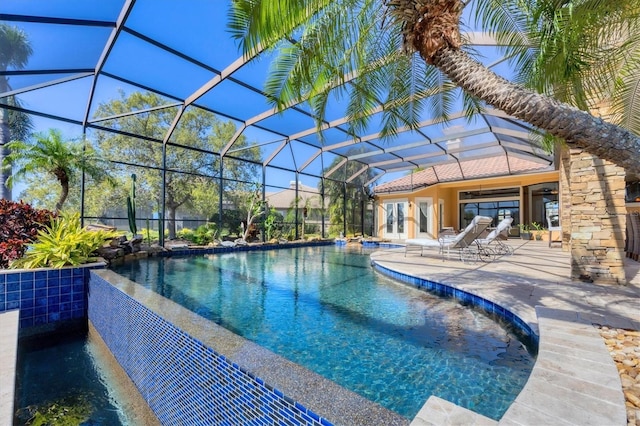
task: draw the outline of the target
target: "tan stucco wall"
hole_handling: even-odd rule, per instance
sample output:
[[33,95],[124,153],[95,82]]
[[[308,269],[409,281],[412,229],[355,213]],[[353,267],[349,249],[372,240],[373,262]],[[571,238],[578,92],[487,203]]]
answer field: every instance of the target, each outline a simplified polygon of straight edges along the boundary
[[[378,224],[378,236],[384,236],[385,218],[383,203],[393,200],[405,200],[411,203],[407,215],[407,238],[414,238],[416,226],[416,199],[426,197],[433,198],[433,210],[434,228],[436,232],[443,227],[453,227],[457,229],[459,223],[458,192],[465,191],[514,187],[520,187],[549,182],[556,182],[560,179],[558,170],[540,173],[498,177],[464,181],[442,183],[434,185],[411,192],[399,192],[376,195]],[[438,199],[444,200],[445,212],[443,224],[438,223]],[[524,202],[521,195],[521,204]]]

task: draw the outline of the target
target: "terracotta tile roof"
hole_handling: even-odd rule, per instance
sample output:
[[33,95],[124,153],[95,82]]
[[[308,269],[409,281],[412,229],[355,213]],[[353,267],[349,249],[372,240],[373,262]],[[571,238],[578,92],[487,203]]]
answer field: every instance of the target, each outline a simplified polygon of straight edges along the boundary
[[448,182],[485,177],[506,175],[523,173],[527,172],[548,170],[551,166],[527,160],[510,155],[508,165],[504,155],[484,158],[437,165],[429,168],[377,186],[373,189],[375,193],[410,191],[442,182]]

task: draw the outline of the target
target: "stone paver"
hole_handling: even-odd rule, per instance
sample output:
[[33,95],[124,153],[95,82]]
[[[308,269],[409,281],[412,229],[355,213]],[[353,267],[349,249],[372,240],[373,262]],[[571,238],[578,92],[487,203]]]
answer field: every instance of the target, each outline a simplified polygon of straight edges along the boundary
[[[403,248],[380,249],[371,255],[373,261],[388,269],[452,286],[480,296],[504,306],[529,324],[541,336],[537,362],[524,389],[500,421],[499,425],[538,425],[542,424],[593,425],[623,425],[627,423],[623,395],[616,367],[595,324],[640,331],[640,263],[625,258],[626,285],[597,284],[571,281],[570,256],[559,247],[549,248],[545,242],[509,240],[509,244],[516,249],[513,256],[503,257],[491,263],[466,264],[454,259],[443,261],[435,250],[422,256],[413,252],[406,255]],[[451,404],[444,409],[442,402],[430,399],[411,424],[415,426],[433,424],[464,424],[457,421],[469,414],[463,409]]]

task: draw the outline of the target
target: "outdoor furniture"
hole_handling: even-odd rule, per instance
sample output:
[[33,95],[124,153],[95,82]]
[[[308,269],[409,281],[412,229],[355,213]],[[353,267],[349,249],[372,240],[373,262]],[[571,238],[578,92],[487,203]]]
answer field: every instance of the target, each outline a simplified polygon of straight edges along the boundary
[[405,257],[407,252],[417,249],[419,249],[422,257],[425,248],[439,248],[444,262],[446,250],[446,257],[449,257],[451,250],[459,250],[460,259],[464,262],[468,262],[478,260],[489,261],[495,259],[495,253],[491,249],[476,243],[476,240],[492,222],[492,218],[484,216],[476,216],[464,230],[455,236],[442,237],[437,240],[423,238],[409,239],[405,240]]
[[500,222],[497,227],[492,230],[486,237],[477,239],[476,242],[479,245],[488,246],[492,244],[491,249],[497,255],[513,255],[513,250],[509,245],[504,242],[508,237],[508,233],[511,227],[513,221],[513,217],[507,217]]
[[[547,216],[547,220],[549,236],[549,248],[553,242],[558,242],[562,245],[562,238],[561,227],[559,222],[559,218],[556,214],[556,216]],[[560,239],[559,241],[553,241],[553,232],[558,232]]]

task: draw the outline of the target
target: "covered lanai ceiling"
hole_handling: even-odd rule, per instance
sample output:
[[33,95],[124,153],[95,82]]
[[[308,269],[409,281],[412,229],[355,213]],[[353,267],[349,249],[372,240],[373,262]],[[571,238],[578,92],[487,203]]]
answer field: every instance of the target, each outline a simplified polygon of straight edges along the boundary
[[[260,148],[263,165],[320,177],[329,177],[348,162],[357,163],[347,181],[370,169],[375,177],[367,183],[379,183],[412,169],[446,165],[460,170],[455,179],[466,179],[483,175],[519,173],[552,166],[553,159],[532,141],[529,126],[491,108],[469,119],[463,116],[461,99],[459,111],[445,123],[425,117],[418,130],[402,129],[394,140],[381,140],[379,132],[380,117],[373,116],[368,128],[354,138],[346,132],[345,99],[331,98],[320,137],[309,108],[304,102],[278,113],[262,92],[270,57],[243,58],[238,46],[226,30],[229,0],[196,1],[152,0],[3,0],[0,6],[0,21],[24,30],[34,51],[24,69],[0,70],[9,80],[10,88],[0,95],[0,103],[15,95],[24,111],[45,120],[58,120],[85,130],[89,136],[94,129],[114,131],[118,116],[109,120],[94,118],[98,105],[136,91],[152,91],[166,102],[161,108],[175,111],[175,120],[159,143],[174,143],[172,130],[177,126],[184,111],[200,107],[236,124],[237,134],[217,154],[241,156],[242,150],[234,150],[234,142],[241,134]],[[495,72],[510,79],[511,73],[492,40],[481,33],[468,33],[467,38]],[[132,111],[132,115],[151,111]]]

